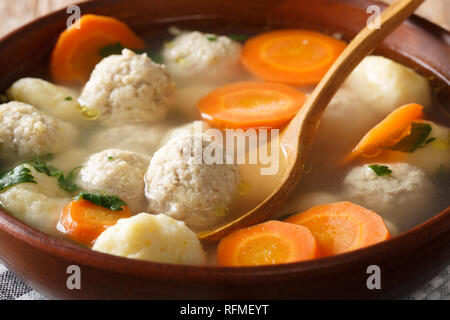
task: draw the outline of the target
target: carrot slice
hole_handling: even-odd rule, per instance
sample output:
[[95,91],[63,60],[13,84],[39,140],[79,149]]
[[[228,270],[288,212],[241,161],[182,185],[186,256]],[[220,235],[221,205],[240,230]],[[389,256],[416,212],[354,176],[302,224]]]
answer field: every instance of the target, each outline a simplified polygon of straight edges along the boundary
[[63,213],[59,222],[59,229],[68,235],[69,237],[78,242],[89,246],[104,230],[113,225],[121,218],[127,218],[131,216],[128,207],[124,206],[121,211],[115,211],[99,206],[98,206],[87,200],[81,199],[72,201],[63,209]]
[[290,120],[298,111],[307,99],[305,94],[289,86],[282,84],[258,82],[239,82],[223,86],[213,91],[198,101],[198,107],[203,119],[216,127],[223,128],[256,128],[260,127],[273,128],[280,128]]
[[322,256],[329,256],[342,253],[361,248],[387,240],[390,236],[389,232],[382,218],[373,211],[364,208],[348,201],[334,203],[317,206],[303,212],[294,215],[285,220],[285,222],[301,225],[308,228],[312,233],[318,242],[321,250]]
[[380,156],[382,148],[392,146],[409,133],[412,121],[424,118],[423,117],[423,106],[413,103],[399,107],[391,113],[383,120],[368,132],[351,152],[350,154],[343,159],[342,164],[345,164],[353,160],[358,157],[373,158]]
[[346,43],[321,33],[307,30],[280,30],[264,33],[252,38],[247,41],[244,46],[241,55],[241,61],[246,68],[255,75],[265,80],[290,84],[301,85],[317,84],[346,46]]
[[268,221],[266,222],[236,231],[222,239],[218,246],[217,257],[219,265],[224,266],[251,266],[277,264],[300,261],[317,258],[319,255],[319,250],[315,239],[309,230],[303,227],[278,221]]
[[103,58],[100,54],[100,49],[106,46],[119,43],[124,47],[132,49],[141,49],[145,48],[145,42],[139,37],[124,23],[116,19],[109,17],[90,14],[85,14],[75,24],[61,33],[54,49],[52,53],[50,65],[52,77],[57,81],[74,84],[87,81],[91,72],[97,63]]

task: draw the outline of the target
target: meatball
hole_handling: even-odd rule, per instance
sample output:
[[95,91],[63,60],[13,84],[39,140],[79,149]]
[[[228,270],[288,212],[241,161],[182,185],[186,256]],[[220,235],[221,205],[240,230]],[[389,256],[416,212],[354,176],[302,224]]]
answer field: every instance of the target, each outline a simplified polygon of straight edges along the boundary
[[89,144],[88,149],[93,152],[97,152],[111,148],[115,148],[135,152],[146,156],[151,157],[153,154],[159,147],[166,134],[166,126],[160,125],[137,125],[131,124],[123,126],[107,128],[99,132],[92,137]]
[[424,212],[430,205],[433,193],[433,186],[422,170],[412,165],[405,163],[393,163],[385,164],[392,172],[389,176],[379,176],[367,165],[358,166],[350,170],[344,180],[344,192],[343,197],[350,201],[354,202],[374,211],[381,215],[384,218],[389,220],[401,228],[408,228],[413,226],[424,220]]
[[81,188],[88,191],[105,193],[117,196],[126,202],[130,208],[131,212],[136,213],[141,211],[146,206],[146,202],[144,194],[144,182],[143,178],[148,166],[148,160],[138,154],[131,152],[118,149],[109,149],[90,156],[84,164],[78,175],[78,183]]
[[92,249],[101,252],[130,258],[167,263],[198,265],[206,263],[206,255],[198,238],[183,222],[175,220],[163,214],[153,215],[146,213],[141,213],[132,217],[120,220],[113,226],[104,231],[96,240]]
[[56,179],[45,174],[37,172],[33,167],[26,165],[24,166],[30,169],[36,183],[24,183],[13,186],[9,188],[0,194],[0,205],[8,211],[12,216],[28,225],[48,234],[56,236],[58,235],[56,227],[63,209],[70,201],[68,194],[59,187]]
[[[178,220],[184,221],[188,227],[195,231],[203,230],[225,219],[223,212],[227,210],[236,195],[240,179],[238,166],[234,164],[226,164],[226,155],[223,146],[213,141],[211,137],[205,134],[192,134],[180,136],[171,140],[154,154],[145,177],[146,188],[145,193],[149,203],[149,210],[154,213],[164,213]],[[214,150],[214,154],[218,161],[206,161],[207,150]]]
[[175,85],[166,71],[164,66],[155,63],[145,54],[139,55],[125,48],[120,55],[112,55],[104,59],[96,65],[78,100],[80,105],[98,111],[100,123],[107,126],[112,126],[130,123],[155,122],[165,117],[172,97],[175,91]]
[[177,81],[184,82],[194,79],[197,81],[216,81],[223,82],[237,75],[241,71],[240,60],[240,54],[242,47],[238,42],[232,40],[228,37],[202,33],[197,31],[189,32],[185,31],[180,33],[173,41],[165,45],[162,55],[168,71]]
[[79,125],[86,125],[91,123],[83,117],[76,99],[80,95],[77,91],[64,87],[55,85],[42,79],[34,78],[22,78],[13,83],[7,91],[7,94],[10,99],[26,103],[32,105],[41,110],[59,119]]
[[73,145],[78,136],[78,132],[72,125],[52,117],[40,111],[34,107],[20,102],[13,101],[5,104],[0,104],[0,158],[8,161],[30,158],[50,153],[55,153],[63,151],[67,149]]
[[418,149],[411,153],[405,153],[406,156],[405,161],[414,165],[420,168],[427,174],[431,176],[441,174],[445,172],[450,173],[450,129],[444,126],[439,125],[430,121],[423,121],[431,126],[432,130],[428,138],[432,138],[436,139],[424,147]]

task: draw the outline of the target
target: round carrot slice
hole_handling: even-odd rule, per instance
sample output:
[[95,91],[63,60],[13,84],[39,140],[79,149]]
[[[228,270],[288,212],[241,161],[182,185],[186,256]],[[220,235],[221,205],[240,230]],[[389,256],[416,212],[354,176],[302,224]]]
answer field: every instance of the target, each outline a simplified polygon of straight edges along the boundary
[[239,82],[223,86],[213,91],[198,101],[198,107],[203,119],[216,127],[223,128],[280,128],[292,118],[302,106],[306,99],[305,94],[289,86],[282,84],[258,82]]
[[329,256],[346,252],[375,244],[390,238],[389,232],[382,218],[373,211],[364,208],[348,201],[334,203],[317,206],[305,211],[294,215],[285,220],[286,222],[304,226],[310,230],[318,242],[321,250],[322,256]]
[[347,43],[321,33],[307,30],[280,30],[265,33],[252,38],[247,41],[244,46],[241,55],[241,61],[246,68],[255,75],[265,80],[270,81],[298,85],[309,85],[318,83],[329,68],[344,49]]
[[218,246],[217,257],[219,265],[224,266],[252,266],[276,264],[286,263],[300,261],[317,258],[319,255],[319,250],[316,241],[310,231],[306,228],[278,221],[270,221],[236,231],[222,239]]
[[[351,153],[342,160],[342,164],[345,164],[358,157],[371,158],[371,159],[384,155],[380,155],[382,148],[392,146],[406,135],[407,135],[414,120],[423,119],[423,106],[413,103],[399,107],[396,109],[368,132],[351,152]],[[388,154],[392,154],[392,152],[387,152]]]
[[131,216],[128,207],[124,206],[121,211],[113,211],[104,207],[98,206],[87,200],[80,199],[71,201],[63,210],[63,213],[59,222],[59,229],[74,240],[82,244],[89,245],[105,230],[110,226],[114,225],[120,218],[127,218]]
[[104,47],[110,45],[115,45],[119,43],[124,47],[132,49],[141,49],[145,48],[145,42],[139,37],[124,23],[116,19],[109,17],[90,14],[85,14],[75,24],[61,33],[53,50],[50,64],[51,74],[56,81],[74,84],[79,84],[88,80],[90,73],[98,62],[103,58],[100,54],[100,50]]

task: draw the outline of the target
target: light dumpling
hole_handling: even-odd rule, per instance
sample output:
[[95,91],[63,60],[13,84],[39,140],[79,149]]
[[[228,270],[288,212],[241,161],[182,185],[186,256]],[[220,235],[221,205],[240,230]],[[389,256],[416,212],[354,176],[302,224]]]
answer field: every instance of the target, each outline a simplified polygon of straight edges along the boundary
[[162,214],[154,215],[146,213],[141,213],[132,217],[120,220],[113,226],[104,231],[96,240],[92,249],[101,252],[134,259],[168,263],[199,265],[206,263],[206,255],[198,238],[184,223],[171,218]]
[[30,226],[50,235],[58,236],[59,234],[56,227],[63,209],[70,201],[69,194],[59,187],[56,179],[45,174],[37,172],[32,166],[25,165],[26,168],[30,169],[36,183],[24,183],[13,186],[9,188],[0,194],[0,205],[4,208],[14,217]]
[[435,139],[421,148],[420,148],[411,153],[405,153],[405,161],[414,165],[422,169],[427,175],[434,176],[440,173],[442,174],[450,172],[450,132],[449,128],[442,126],[430,121],[423,121],[431,126],[432,129],[427,139]]
[[26,103],[32,105],[38,109],[43,111],[59,119],[81,125],[86,125],[91,123],[83,117],[77,99],[79,94],[76,90],[56,85],[44,80],[36,78],[22,78],[13,83],[7,91],[7,94],[10,99]]

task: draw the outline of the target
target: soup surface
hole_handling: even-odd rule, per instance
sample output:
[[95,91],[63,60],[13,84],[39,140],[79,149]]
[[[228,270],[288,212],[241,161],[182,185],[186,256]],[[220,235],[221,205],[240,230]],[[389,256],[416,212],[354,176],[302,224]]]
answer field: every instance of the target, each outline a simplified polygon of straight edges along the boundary
[[382,56],[367,56],[352,73],[330,103],[322,118],[302,180],[286,204],[273,214],[272,220],[232,233],[217,244],[202,244],[195,233],[215,229],[252,209],[270,194],[289,151],[282,143],[283,129],[301,107],[310,92],[346,45],[337,35],[331,36],[311,30],[280,30],[256,33],[232,29],[197,31],[178,26],[150,33],[144,40],[121,22],[109,17],[86,15],[75,25],[61,33],[45,72],[16,80],[2,96],[0,107],[0,206],[12,216],[43,232],[107,253],[135,259],[184,264],[206,264],[230,266],[276,264],[317,258],[349,251],[383,241],[423,222],[449,205],[450,137],[447,114],[440,112],[428,80],[411,69]]

